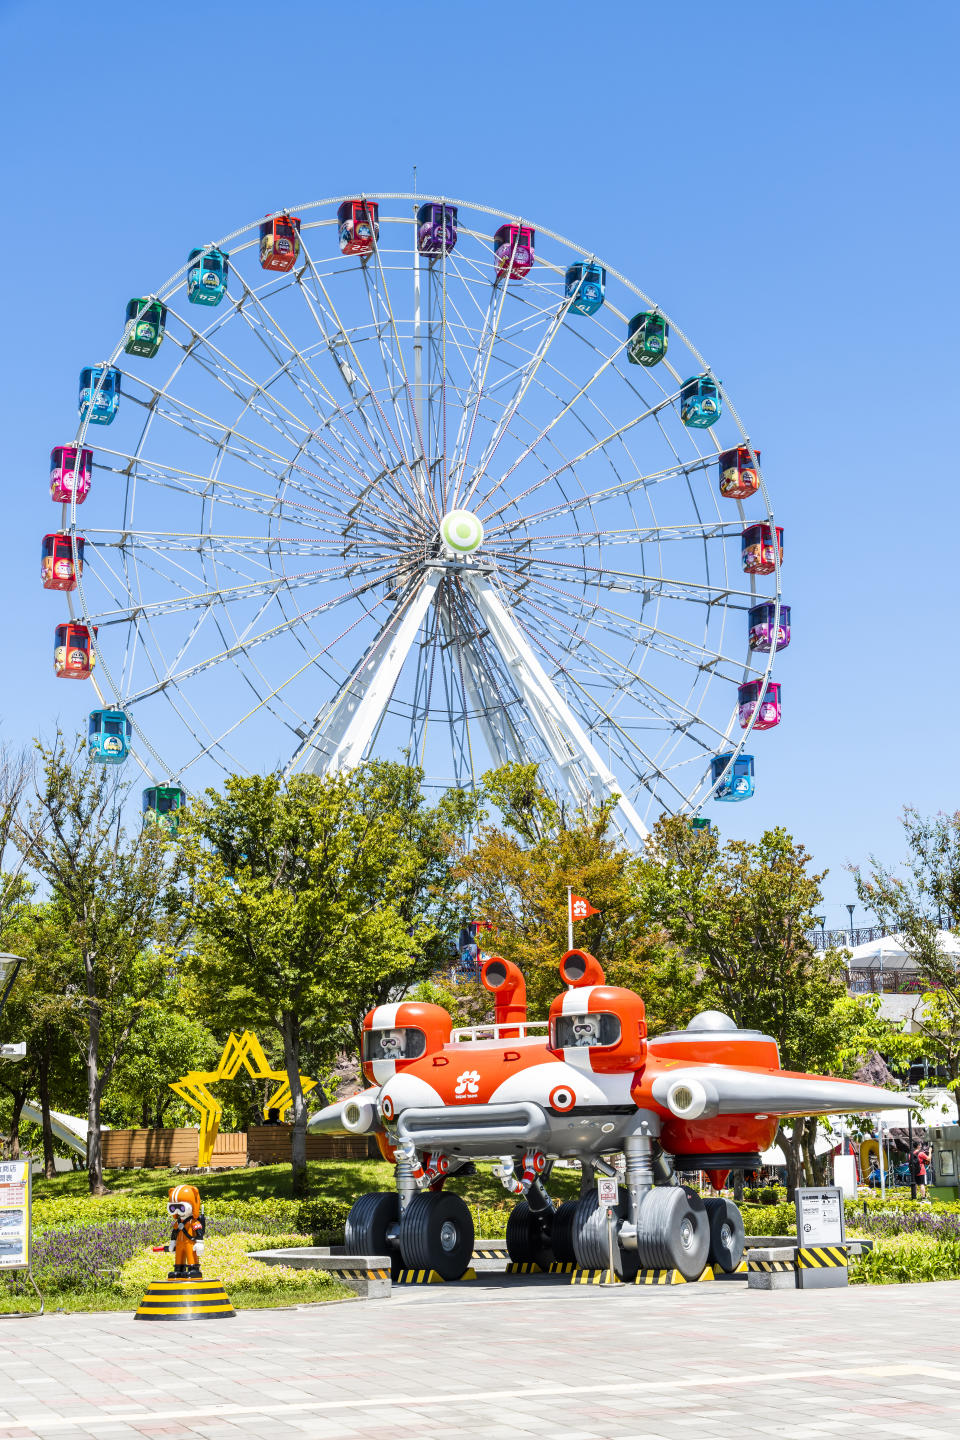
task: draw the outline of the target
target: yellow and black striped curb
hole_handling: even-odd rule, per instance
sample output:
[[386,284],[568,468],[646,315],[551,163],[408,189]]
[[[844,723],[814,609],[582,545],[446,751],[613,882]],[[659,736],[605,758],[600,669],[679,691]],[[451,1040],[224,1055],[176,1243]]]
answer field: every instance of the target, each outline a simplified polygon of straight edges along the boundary
[[[420,1269],[401,1269],[393,1280],[393,1284],[423,1284],[448,1283],[444,1277],[434,1270]],[[461,1281],[473,1280],[477,1278],[475,1270],[471,1266],[457,1279]]]
[[509,1259],[509,1254],[505,1245],[498,1247],[492,1247],[474,1248],[473,1255],[474,1259],[494,1260]]
[[643,1269],[639,1270],[633,1283],[645,1285],[673,1285],[689,1283],[700,1283],[714,1280],[714,1270],[708,1266],[700,1275],[689,1281],[677,1269]]
[[161,1320],[184,1321],[208,1318],[233,1318],[236,1313],[221,1282],[217,1280],[180,1280],[152,1281],[133,1317],[139,1320]]
[[555,1261],[549,1264],[549,1273],[554,1274],[571,1274],[578,1269],[574,1262],[561,1262]]
[[506,1274],[538,1274],[545,1273],[542,1267],[534,1262],[509,1262],[506,1267]]
[[731,1281],[745,1279],[748,1273],[748,1264],[745,1258],[737,1266],[735,1270],[729,1272],[719,1268],[715,1268],[713,1273],[715,1281]]
[[839,1267],[845,1268],[848,1263],[847,1246],[833,1246],[799,1247],[797,1253],[797,1269],[815,1269]]
[[350,1280],[385,1280],[390,1278],[390,1271],[386,1269],[350,1268],[339,1268],[325,1272],[337,1279]]
[[619,1283],[619,1277],[608,1269],[579,1269],[574,1267],[570,1274],[570,1284],[597,1285],[607,1283]]
[[750,1259],[746,1262],[748,1273],[770,1273],[793,1272],[795,1268],[793,1261],[767,1261]]

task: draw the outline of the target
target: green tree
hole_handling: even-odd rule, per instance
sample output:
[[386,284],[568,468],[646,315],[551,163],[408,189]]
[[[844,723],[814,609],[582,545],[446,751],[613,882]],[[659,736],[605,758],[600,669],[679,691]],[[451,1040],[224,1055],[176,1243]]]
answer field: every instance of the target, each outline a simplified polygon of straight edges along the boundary
[[128,837],[121,820],[122,791],[116,789],[112,775],[87,761],[82,742],[71,749],[59,733],[52,747],[39,746],[40,773],[29,815],[14,826],[13,841],[50,889],[49,915],[60,931],[75,968],[65,987],[65,1024],[82,1050],[86,1078],[88,1133],[88,1170],[91,1193],[103,1193],[101,1138],[101,1107],[104,1091],[162,971],[160,949],[179,937],[179,921],[171,902],[172,876],[169,839],[162,827],[149,825]]
[[295,1193],[306,1187],[305,1137],[307,1110],[299,1078],[306,1046],[314,1060],[333,1057],[359,1038],[363,1012],[427,976],[442,960],[453,911],[449,858],[474,809],[471,799],[453,791],[432,808],[423,802],[421,770],[384,762],[369,762],[345,774],[330,776],[297,775],[284,784],[279,775],[228,778],[222,793],[210,790],[190,806],[178,832],[188,875],[186,910],[196,929],[198,942],[192,964],[198,988],[217,995],[222,1020],[278,1030],[293,1101],[292,1167]]
[[[697,975],[698,998],[729,1014],[739,1026],[763,1031],[777,1040],[784,1069],[851,1076],[870,1050],[895,1050],[899,1039],[868,1000],[847,996],[842,955],[837,951],[816,952],[810,940],[823,874],[812,872],[810,854],[781,827],[766,831],[757,842],[730,841],[723,845],[716,834],[693,831],[684,818],[663,817],[648,840],[640,882],[641,906],[653,924],[666,930]],[[805,1174],[808,1183],[817,1183],[814,1143],[818,1122],[815,1116],[781,1123],[777,1140],[785,1155],[791,1191]]]
[[171,1109],[181,1123],[196,1123],[196,1113],[176,1096],[170,1085],[190,1069],[212,1069],[223,1047],[200,1018],[184,1011],[185,997],[177,976],[167,978],[159,993],[150,997],[142,1007],[138,1023],[131,1035],[116,1068],[104,1102],[104,1112],[112,1125],[163,1129]]
[[[488,945],[523,968],[531,1016],[545,1016],[561,986],[556,965],[567,948],[568,887],[587,898],[599,913],[576,925],[574,942],[597,957],[611,983],[645,992],[654,960],[664,975],[678,955],[665,931],[649,925],[637,902],[638,859],[622,844],[613,825],[613,801],[590,809],[564,807],[540,784],[536,765],[508,764],[483,776],[484,794],[498,811],[498,821],[481,825],[474,844],[455,868],[473,917],[493,921],[496,927]],[[650,1028],[674,1023],[691,996],[679,973],[673,991],[660,988],[648,998]]]
[[954,923],[960,915],[960,811],[923,818],[913,807],[905,807],[901,818],[908,851],[904,873],[899,873],[871,856],[867,867],[852,867],[860,900],[872,910],[881,926],[899,934],[904,949],[915,961],[920,979],[927,990],[913,1015],[929,1056],[947,1071],[949,1088],[954,1092],[960,1118],[960,972],[956,955],[944,948],[941,937],[944,910]]

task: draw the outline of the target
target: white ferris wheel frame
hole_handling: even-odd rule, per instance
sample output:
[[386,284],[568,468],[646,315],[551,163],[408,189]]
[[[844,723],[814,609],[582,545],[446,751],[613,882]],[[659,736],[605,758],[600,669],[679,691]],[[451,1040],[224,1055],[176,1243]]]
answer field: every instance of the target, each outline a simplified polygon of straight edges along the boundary
[[[334,521],[345,522],[332,544],[304,541],[301,550],[285,541],[284,559],[299,553],[334,561],[330,569],[355,582],[346,592],[305,612],[311,619],[336,611],[345,600],[371,602],[362,619],[389,604],[390,609],[339,689],[332,693],[298,732],[302,738],[285,765],[287,775],[301,769],[327,774],[356,764],[374,747],[400,676],[425,625],[434,625],[435,645],[456,643],[459,660],[459,694],[465,720],[469,707],[494,763],[529,757],[532,733],[551,762],[558,783],[576,803],[598,802],[617,794],[620,828],[642,839],[648,830],[630,795],[643,788],[669,808],[696,811],[713,792],[702,775],[685,787],[655,761],[643,755],[648,774],[623,783],[625,731],[618,717],[616,699],[590,723],[586,717],[595,698],[584,690],[579,715],[569,699],[577,684],[563,664],[564,647],[577,648],[577,601],[565,589],[564,562],[533,557],[523,571],[540,586],[540,601],[530,602],[539,615],[542,634],[518,616],[518,592],[509,583],[510,512],[593,455],[623,442],[626,432],[676,405],[682,379],[668,354],[658,368],[675,381],[675,389],[665,389],[658,375],[653,376],[662,394],[654,403],[590,443],[574,459],[562,458],[556,468],[518,494],[509,495],[505,483],[551,434],[558,422],[576,410],[600,376],[624,358],[627,313],[607,300],[603,310],[621,323],[621,340],[599,359],[597,367],[545,427],[541,426],[502,473],[490,470],[499,447],[508,435],[518,444],[515,423],[546,359],[568,316],[573,299],[555,296],[553,313],[539,312],[545,324],[535,347],[516,368],[516,382],[477,462],[468,459],[474,431],[490,388],[488,376],[512,282],[491,283],[487,310],[480,320],[480,338],[475,355],[463,361],[471,379],[461,400],[457,435],[452,446],[446,442],[446,394],[442,414],[435,375],[425,374],[424,352],[441,349],[441,387],[447,386],[447,348],[460,347],[459,330],[447,317],[447,273],[461,262],[445,251],[432,264],[440,272],[443,306],[438,340],[436,316],[423,310],[423,289],[437,278],[416,246],[416,208],[428,202],[522,226],[533,222],[451,197],[381,192],[378,196],[340,196],[291,207],[285,212],[302,217],[300,234],[302,249],[295,275],[306,275],[309,283],[300,285],[321,339],[300,348],[269,312],[270,287],[279,281],[274,273],[252,288],[237,269],[237,257],[259,244],[259,219],[202,248],[229,250],[231,275],[242,288],[228,292],[203,329],[196,323],[207,316],[185,317],[174,308],[174,297],[185,285],[189,261],[148,299],[159,299],[192,338],[179,346],[183,352],[161,389],[150,386],[141,374],[121,370],[125,379],[153,392],[134,455],[109,448],[107,432],[96,425],[93,443],[99,465],[119,473],[128,487],[141,480],[152,484],[151,462],[144,454],[148,433],[160,417],[210,441],[217,450],[208,475],[169,471],[164,479],[195,499],[223,487],[231,496],[229,503],[266,515],[276,500],[269,492],[269,479],[309,492],[304,476],[316,487],[316,461],[305,461],[315,451],[324,455],[328,466],[320,497]],[[236,635],[232,642],[215,620],[225,642],[222,652],[192,667],[184,661],[193,635],[215,605],[264,597],[263,611],[281,594],[316,583],[316,570],[301,579],[282,575],[231,587],[217,582],[206,592],[188,591],[167,601],[141,601],[125,578],[129,553],[156,554],[207,546],[215,576],[218,570],[216,558],[254,553],[251,537],[171,532],[164,538],[139,532],[126,521],[120,533],[86,528],[88,547],[95,536],[95,551],[109,569],[109,551],[114,547],[123,558],[122,574],[112,571],[121,599],[114,611],[105,611],[86,593],[89,582],[80,573],[76,593],[67,595],[71,617],[92,625],[127,624],[127,644],[121,669],[114,674],[101,638],[95,646],[101,675],[90,675],[101,704],[126,710],[133,720],[138,742],[132,752],[150,779],[179,780],[181,768],[167,764],[137,721],[136,706],[158,691],[180,698],[186,682],[213,664],[250,659],[250,652],[303,621],[304,611],[261,633]],[[378,333],[386,384],[375,385],[366,373],[358,329],[343,325],[327,284],[331,272],[311,255],[309,232],[336,225],[336,207],[345,200],[366,199],[406,202],[412,213],[380,216],[380,225],[410,224],[412,232],[410,263],[413,293],[412,363],[408,366],[387,283],[385,263],[379,242],[363,272],[365,285],[376,288],[378,305],[385,301],[387,317]],[[770,680],[776,649],[759,658],[749,650],[743,663],[612,608],[613,596],[641,593],[673,594],[711,606],[747,608],[761,598],[775,603],[774,635],[781,606],[779,549],[775,545],[771,595],[758,595],[754,576],[744,576],[739,588],[729,583],[724,557],[724,585],[702,584],[639,572],[604,570],[601,555],[595,566],[582,564],[583,580],[612,597],[606,606],[592,600],[593,614],[603,610],[609,635],[622,636],[632,625],[647,631],[642,642],[711,676],[724,664],[728,671],[723,678]],[[523,525],[556,518],[616,498],[714,466],[722,447],[710,429],[691,432],[696,457],[653,474],[636,473],[599,494],[555,504],[512,525],[523,534]],[[436,531],[445,511],[482,508],[487,529],[487,544],[474,555],[459,555],[440,545],[404,573],[396,566],[398,537],[411,543],[432,527]],[[179,609],[200,611],[200,616],[177,655],[168,659],[166,673],[156,673],[155,685],[131,687],[135,651],[145,626]],[[708,763],[711,753],[728,752],[731,765],[748,741],[757,715],[737,736],[735,706],[725,727],[713,724],[685,707],[682,701],[650,687],[644,703],[683,734],[699,725],[714,737],[711,747],[699,740]],[[172,397],[172,388],[189,360],[198,360],[241,401],[240,415],[230,427]],[[614,539],[660,544],[675,539],[721,540],[739,535],[746,520],[741,501],[736,501],[736,519],[669,526],[634,527]],[[217,343],[222,330],[243,311],[245,325],[257,332],[274,364],[270,374],[258,380],[235,365]],[[607,273],[648,309],[658,309],[670,325],[672,340],[680,342],[699,365],[700,373],[713,375],[703,357],[668,314],[632,282],[590,252],[537,225],[538,243],[548,239],[567,252],[568,259],[603,263]],[[277,377],[294,374],[296,386],[320,422],[309,434],[300,418],[276,396]],[[471,604],[473,633],[462,630],[451,606],[441,607],[437,598],[450,581]],[[278,434],[277,450],[268,455],[263,444],[245,437],[239,424],[244,416],[256,416]],[[338,400],[317,372],[323,349],[334,358],[350,401],[348,407]],[[252,478],[245,487],[219,478],[224,456],[245,461]],[[357,558],[346,565],[344,546],[354,512],[366,515],[367,535],[354,532],[349,543]],[[204,743],[185,716],[190,705],[173,706],[201,745],[197,758],[223,748],[223,737]],[[751,444],[723,385],[716,381],[726,412],[740,436],[736,443]],[[79,528],[76,495],[62,509],[62,523],[75,540]],[[610,681],[620,662],[594,645],[597,669]],[[763,477],[757,463],[764,524],[776,524]],[[584,550],[584,538],[600,538],[579,530],[573,537],[548,537],[558,545]],[[544,259],[538,249],[536,269],[563,278],[563,266]],[[79,423],[73,443],[79,448],[89,442],[90,416]],[[125,348],[122,335],[105,364],[118,367]],[[500,693],[507,679],[520,707],[505,705]],[[459,235],[490,241],[460,220]],[[259,697],[257,709],[278,699],[271,694]],[[292,457],[279,449],[282,442],[294,448]],[[429,695],[423,723],[424,733],[429,719]],[[243,716],[227,729],[227,735],[248,717]],[[555,680],[563,673],[566,695]],[[714,448],[701,452],[699,440]],[[600,753],[605,739],[609,758]],[[317,658],[310,654],[304,668]]]

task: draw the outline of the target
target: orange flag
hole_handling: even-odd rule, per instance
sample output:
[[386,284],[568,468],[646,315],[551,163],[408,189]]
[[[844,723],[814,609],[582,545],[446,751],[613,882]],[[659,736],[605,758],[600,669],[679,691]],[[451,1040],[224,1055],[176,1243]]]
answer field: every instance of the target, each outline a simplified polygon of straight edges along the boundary
[[593,915],[601,913],[597,908],[592,906],[586,899],[571,893],[570,902],[570,918],[572,922],[581,920]]

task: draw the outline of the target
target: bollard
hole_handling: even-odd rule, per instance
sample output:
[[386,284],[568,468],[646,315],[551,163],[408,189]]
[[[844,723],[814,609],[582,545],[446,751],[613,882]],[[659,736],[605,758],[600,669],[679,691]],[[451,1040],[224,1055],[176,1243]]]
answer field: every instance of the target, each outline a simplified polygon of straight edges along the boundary
[[616,1286],[620,1283],[616,1273],[614,1258],[615,1253],[614,1218],[614,1209],[608,1206],[607,1211],[608,1262],[608,1273],[601,1285],[608,1286]]

